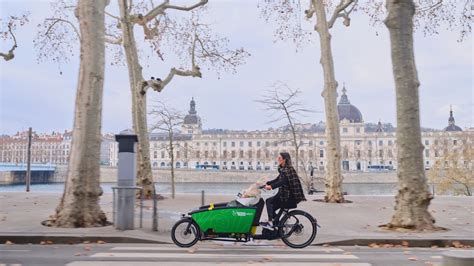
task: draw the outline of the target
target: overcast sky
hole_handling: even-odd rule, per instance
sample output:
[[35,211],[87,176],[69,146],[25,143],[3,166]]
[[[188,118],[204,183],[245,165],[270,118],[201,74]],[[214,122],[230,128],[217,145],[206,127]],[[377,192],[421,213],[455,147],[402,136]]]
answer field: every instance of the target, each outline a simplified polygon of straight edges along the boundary
[[[247,129],[264,129],[282,124],[267,124],[270,119],[260,103],[255,102],[274,81],[283,81],[292,87],[302,89],[301,98],[306,107],[316,111],[301,119],[301,123],[314,123],[324,120],[324,109],[321,91],[323,84],[320,63],[319,41],[314,34],[312,42],[297,50],[292,42],[273,42],[275,26],[267,23],[260,17],[260,12],[255,1],[224,0],[220,1],[210,0],[208,15],[216,33],[229,38],[229,46],[236,48],[244,47],[251,55],[235,74],[223,72],[219,79],[214,71],[203,69],[203,78],[177,77],[168,85],[162,93],[150,92],[149,105],[155,100],[160,100],[177,109],[188,112],[190,98],[195,97],[197,110],[203,121],[203,128]],[[13,61],[0,61],[0,134],[11,134],[31,127],[40,132],[72,130],[75,95],[79,61],[77,57],[61,67],[62,75],[57,64],[50,62],[36,63],[37,54],[32,42],[36,34],[36,25],[51,13],[48,1],[26,1],[0,0],[2,18],[30,11],[30,23],[16,31],[19,46]],[[388,122],[395,125],[395,96],[387,29],[371,27],[366,16],[354,14],[349,29],[337,23],[332,33],[336,78],[341,86],[345,82],[350,101],[360,109],[365,122]],[[439,35],[426,37],[421,33],[415,33],[415,53],[420,82],[421,126],[441,129],[447,125],[449,106],[453,106],[457,125],[464,127],[473,127],[473,60],[472,35],[461,43],[457,42],[458,32],[441,30]],[[131,126],[131,98],[126,67],[106,65],[102,132],[118,132]],[[166,75],[171,66],[179,65],[178,58],[168,57],[164,63],[155,57],[147,63],[143,62],[145,77]],[[1,41],[1,52],[11,49],[11,41]],[[116,7],[112,6],[110,10],[115,11]]]

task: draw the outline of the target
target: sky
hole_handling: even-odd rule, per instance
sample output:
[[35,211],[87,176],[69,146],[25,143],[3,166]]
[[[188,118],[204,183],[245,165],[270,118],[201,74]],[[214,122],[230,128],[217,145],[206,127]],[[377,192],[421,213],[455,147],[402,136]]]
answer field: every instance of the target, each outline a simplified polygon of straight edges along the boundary
[[[238,67],[236,73],[221,72],[219,77],[214,70],[203,69],[203,78],[177,77],[160,93],[150,92],[148,98],[148,110],[152,109],[155,101],[163,101],[169,106],[185,112],[189,109],[189,101],[194,97],[198,114],[202,119],[204,128],[219,128],[239,130],[259,130],[282,125],[283,122],[270,124],[271,116],[257,100],[262,98],[273,83],[281,81],[301,90],[301,100],[306,108],[315,111],[299,119],[303,123],[316,123],[324,120],[324,105],[321,93],[323,82],[318,38],[314,33],[311,41],[297,49],[293,42],[275,41],[274,33],[276,26],[263,20],[257,7],[258,1],[212,0],[208,3],[207,20],[211,23],[215,33],[228,38],[230,48],[243,48],[251,54],[244,64]],[[31,127],[38,132],[64,131],[72,129],[76,86],[79,62],[77,54],[67,63],[60,66],[51,61],[37,62],[38,53],[33,44],[38,25],[46,17],[51,16],[50,1],[0,0],[1,18],[30,11],[30,23],[16,31],[19,46],[15,51],[16,57],[10,61],[0,61],[0,134],[13,134]],[[349,100],[360,109],[365,122],[381,122],[396,124],[395,91],[391,65],[389,35],[385,28],[372,26],[365,14],[353,14],[350,27],[343,27],[339,21],[332,30],[332,39],[336,78],[340,85],[345,84]],[[456,124],[464,128],[473,126],[474,108],[472,35],[462,42],[458,42],[458,32],[441,29],[438,35],[426,36],[420,32],[415,32],[415,56],[420,82],[421,123],[423,127],[441,129],[447,126],[450,104],[453,108]],[[123,66],[111,66],[112,54],[108,51],[105,77],[102,133],[116,133],[131,126],[131,100],[127,68]],[[178,56],[167,55],[164,62],[155,57],[142,60],[144,76],[164,77],[172,66],[181,66]],[[0,40],[1,52],[9,51],[12,42]],[[115,1],[111,1],[110,12],[116,13]],[[143,43],[137,28],[138,43]],[[153,124],[154,118],[150,116],[148,121]],[[143,53],[148,53],[147,49],[143,45]],[[311,22],[305,22],[307,27],[311,27]],[[169,12],[171,16],[176,16],[176,12]]]

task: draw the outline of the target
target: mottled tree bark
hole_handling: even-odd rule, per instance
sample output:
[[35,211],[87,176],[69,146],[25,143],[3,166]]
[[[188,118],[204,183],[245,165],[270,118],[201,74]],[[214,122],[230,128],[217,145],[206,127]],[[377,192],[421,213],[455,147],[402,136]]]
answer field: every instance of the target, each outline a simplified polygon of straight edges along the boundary
[[327,162],[325,177],[326,181],[326,190],[325,201],[335,203],[345,202],[342,191],[342,183],[343,179],[341,171],[341,157],[340,138],[339,119],[337,109],[337,88],[338,84],[335,77],[333,58],[331,48],[331,35],[329,31],[328,23],[326,17],[325,7],[323,1],[319,0],[312,0],[315,14],[317,19],[316,30],[319,34],[321,54],[321,63],[324,75],[324,88],[322,94],[325,104],[326,126],[325,132],[327,140],[326,150]]
[[104,37],[105,30],[104,23],[104,10],[109,1],[105,0],[79,0],[76,11],[80,26],[81,38],[79,75],[75,107],[74,123],[71,152],[67,177],[63,196],[54,217],[46,224],[61,227],[88,227],[101,226],[107,223],[106,217],[99,204],[99,197],[103,194],[100,185],[100,155],[102,100],[103,92],[105,54]]
[[392,228],[404,228],[418,230],[428,230],[435,229],[434,220],[428,210],[429,205],[432,198],[425,175],[423,161],[423,146],[421,140],[421,136],[419,112],[419,82],[414,58],[413,39],[413,16],[416,8],[413,0],[387,0],[386,5],[388,13],[385,23],[390,33],[392,61],[396,92],[397,120],[397,130],[396,134],[398,151],[397,155],[398,165],[398,191],[396,198],[395,213],[387,227]]
[[133,31],[134,25],[130,17],[127,0],[119,0],[121,24],[123,42],[129,74],[129,79],[132,98],[132,111],[133,129],[138,138],[137,150],[137,185],[143,187],[145,197],[150,198],[153,194],[153,178],[151,166],[147,120],[146,94],[142,89],[144,80],[142,72],[142,67],[139,62],[138,52]]

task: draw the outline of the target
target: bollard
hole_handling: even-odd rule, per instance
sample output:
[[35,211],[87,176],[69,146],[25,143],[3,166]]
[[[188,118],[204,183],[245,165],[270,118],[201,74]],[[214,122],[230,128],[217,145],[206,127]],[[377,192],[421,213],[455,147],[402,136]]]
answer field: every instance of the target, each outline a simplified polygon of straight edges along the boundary
[[204,206],[205,204],[205,192],[203,189],[201,192],[201,206]]
[[448,251],[443,253],[443,257],[442,264],[444,266],[470,266],[474,265],[474,251],[472,250],[451,250],[453,251]]
[[115,228],[119,230],[134,230],[134,224],[135,192],[134,188],[136,181],[136,161],[135,144],[138,140],[137,136],[123,131],[121,134],[115,136],[116,141],[119,143],[118,160],[117,203],[115,205],[117,209],[115,222]]
[[158,220],[157,203],[156,185],[157,184],[154,184],[153,197],[153,212],[152,231],[158,231]]

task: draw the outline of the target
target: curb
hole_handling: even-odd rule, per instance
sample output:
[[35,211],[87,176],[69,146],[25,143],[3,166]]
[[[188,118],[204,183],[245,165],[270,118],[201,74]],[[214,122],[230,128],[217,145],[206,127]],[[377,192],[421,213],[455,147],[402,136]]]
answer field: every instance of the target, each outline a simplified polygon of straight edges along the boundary
[[[174,244],[170,241],[166,241],[136,237],[124,236],[91,236],[83,235],[79,236],[57,235],[0,235],[0,244],[3,244],[9,241],[15,244],[40,244],[41,242],[49,244],[80,244],[86,241],[88,241],[92,243],[100,241],[107,243],[122,243],[145,244]],[[365,239],[351,239],[331,241],[314,241],[317,242],[310,245],[314,246],[322,246],[326,245],[335,246],[369,246],[375,243],[382,249],[385,244],[397,246],[398,245],[404,247],[431,247],[436,246],[441,248],[446,247],[469,246],[474,247],[474,239],[458,239],[454,238],[448,239],[413,239],[409,238],[401,239],[371,238],[367,238]]]
[[9,241],[15,244],[40,244],[41,242],[49,244],[80,244],[86,241],[93,243],[96,243],[102,241],[106,243],[118,243],[151,244],[171,244],[171,242],[167,242],[163,241],[148,239],[133,237],[107,236],[81,236],[51,235],[0,235],[0,244],[3,244]]
[[[390,239],[373,238],[369,239],[352,239],[333,241],[323,242],[311,245],[320,246],[324,245],[339,246],[368,246],[375,243],[381,247],[382,249],[384,244],[393,245],[399,245],[404,247],[431,247],[436,246],[441,248],[445,247],[468,246],[474,247],[474,239],[458,239],[454,238],[448,239],[413,239],[409,238],[399,239]],[[406,244],[407,241],[408,246]]]

